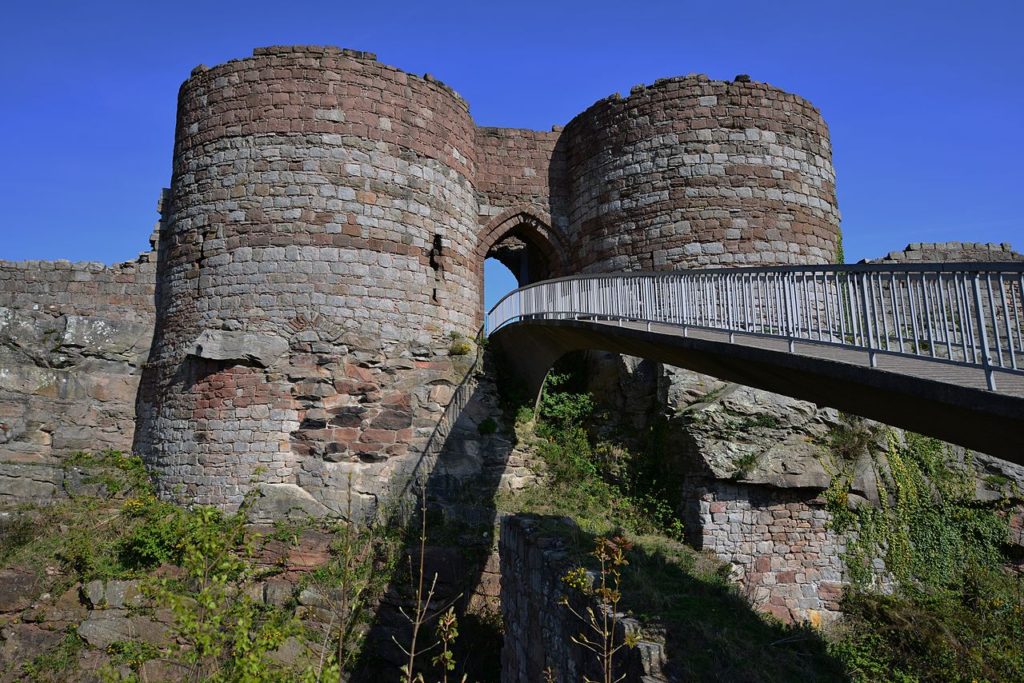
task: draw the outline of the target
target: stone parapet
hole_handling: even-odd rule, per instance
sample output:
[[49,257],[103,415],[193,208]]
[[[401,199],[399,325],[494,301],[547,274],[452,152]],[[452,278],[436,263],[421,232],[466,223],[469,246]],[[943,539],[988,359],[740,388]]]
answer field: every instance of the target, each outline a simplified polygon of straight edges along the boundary
[[957,262],[1024,262],[1024,255],[1013,250],[1011,243],[951,242],[922,243],[909,243],[903,250],[890,252],[884,257],[861,261],[865,263],[896,263]]

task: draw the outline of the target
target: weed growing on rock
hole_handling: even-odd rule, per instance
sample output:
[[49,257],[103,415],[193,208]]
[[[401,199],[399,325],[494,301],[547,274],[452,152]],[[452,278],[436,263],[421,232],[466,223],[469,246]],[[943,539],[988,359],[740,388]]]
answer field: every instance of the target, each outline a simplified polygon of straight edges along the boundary
[[474,348],[473,343],[458,332],[453,331],[449,335],[450,342],[448,352],[450,356],[465,356],[471,354]]
[[23,666],[22,671],[33,682],[44,682],[69,680],[71,674],[78,669],[78,655],[84,646],[84,642],[72,628],[54,649],[35,656]]

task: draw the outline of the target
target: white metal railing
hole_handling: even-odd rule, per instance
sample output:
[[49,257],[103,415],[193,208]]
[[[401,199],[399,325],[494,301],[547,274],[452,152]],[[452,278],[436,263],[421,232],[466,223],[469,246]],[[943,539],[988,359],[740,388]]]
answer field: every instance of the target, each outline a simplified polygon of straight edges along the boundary
[[992,263],[984,264],[952,263],[911,265],[860,264],[856,265],[717,269],[577,276],[541,282],[510,292],[486,315],[489,334],[508,324],[525,319],[589,319],[642,322],[711,329],[736,333],[789,339],[791,351],[795,340],[864,349],[873,368],[879,353],[915,356],[984,368],[989,388],[996,391],[995,369],[1024,372],[1024,264]]

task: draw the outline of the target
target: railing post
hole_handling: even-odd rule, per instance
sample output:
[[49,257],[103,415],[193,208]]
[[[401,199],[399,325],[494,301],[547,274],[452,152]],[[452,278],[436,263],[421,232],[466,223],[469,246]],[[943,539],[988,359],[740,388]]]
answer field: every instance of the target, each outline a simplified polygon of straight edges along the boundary
[[987,331],[985,325],[985,319],[982,307],[979,278],[980,274],[976,272],[972,274],[972,278],[975,309],[981,346],[982,365],[985,371],[988,389],[992,391],[996,391],[996,385],[994,371],[990,361]]
[[794,338],[795,332],[794,326],[795,310],[795,305],[792,280],[792,274],[787,272],[782,274],[784,297],[785,320],[787,335],[789,338],[789,342],[788,346],[791,353],[795,351],[795,342]]
[[861,274],[861,293],[862,307],[865,323],[865,327],[869,352],[869,363],[871,367],[877,367],[877,362],[876,353],[874,349],[874,327],[872,317],[868,307],[867,288],[867,278],[866,274]]

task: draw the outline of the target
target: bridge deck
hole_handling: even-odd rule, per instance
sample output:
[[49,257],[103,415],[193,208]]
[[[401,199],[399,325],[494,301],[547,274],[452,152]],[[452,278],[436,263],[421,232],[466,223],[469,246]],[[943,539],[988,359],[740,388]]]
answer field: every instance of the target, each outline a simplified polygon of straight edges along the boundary
[[508,294],[488,313],[488,328],[506,345],[529,385],[538,391],[551,364],[566,351],[591,348],[644,357],[862,415],[1024,464],[1024,264],[920,264],[901,266],[855,265],[748,268],[584,275],[537,283]]
[[[791,353],[810,358],[840,362],[860,367],[870,367],[870,356],[868,350],[797,339],[793,341],[792,350],[787,339],[702,328],[693,326],[685,327],[670,324],[627,321],[589,320],[610,327],[646,331],[718,342],[731,343],[752,348]],[[874,369],[981,390],[987,390],[986,372],[980,367],[950,363],[928,357],[902,355],[881,351],[875,351],[876,364]],[[1024,373],[993,369],[999,393],[1024,398]]]

